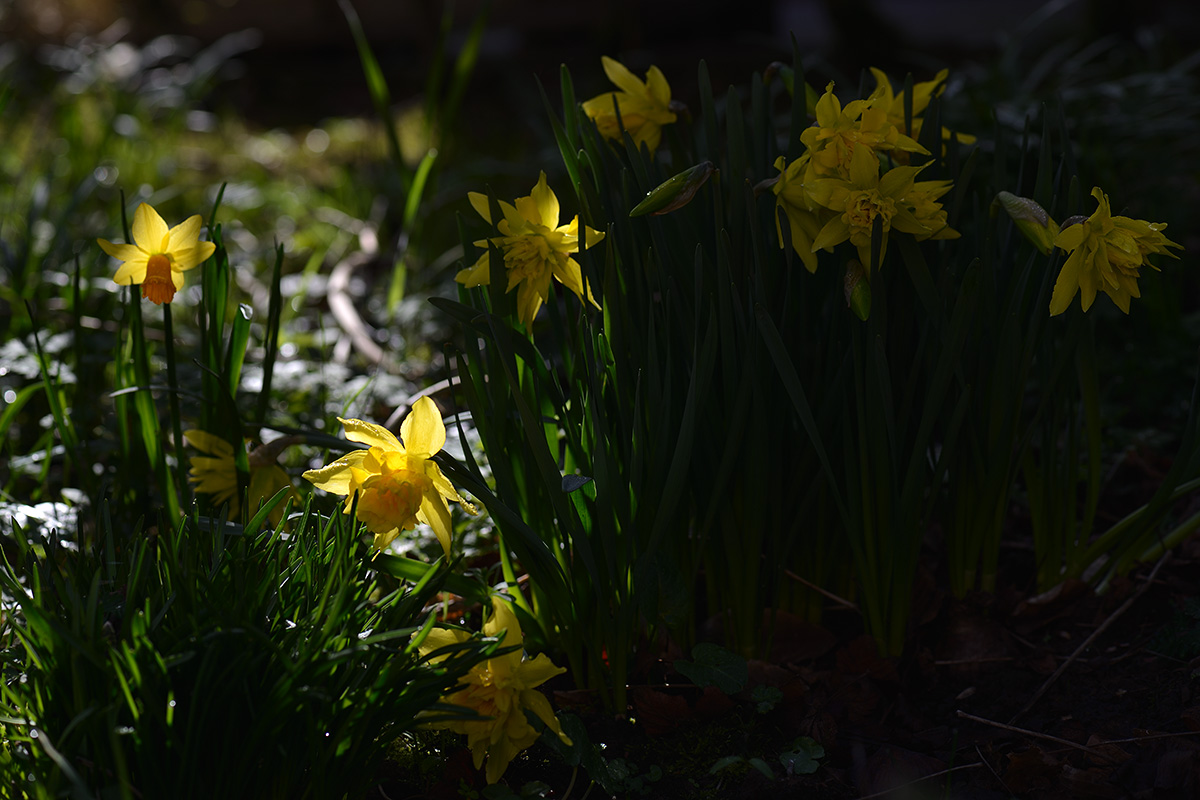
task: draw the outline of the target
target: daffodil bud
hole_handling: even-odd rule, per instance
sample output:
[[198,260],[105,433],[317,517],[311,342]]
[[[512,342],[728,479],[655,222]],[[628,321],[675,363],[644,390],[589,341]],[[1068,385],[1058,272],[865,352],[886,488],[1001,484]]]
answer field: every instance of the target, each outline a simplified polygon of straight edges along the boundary
[[1039,204],[1030,199],[1017,196],[1007,192],[1000,192],[993,203],[993,215],[997,205],[1003,208],[1013,220],[1024,236],[1044,254],[1048,254],[1053,250],[1054,241],[1060,230],[1059,226]]
[[705,161],[672,177],[649,192],[643,200],[631,210],[629,217],[636,217],[648,214],[666,214],[687,204],[715,170],[712,161]]
[[856,260],[850,260],[847,264],[844,280],[844,291],[848,306],[860,320],[865,321],[869,318],[871,303],[871,295],[870,284],[861,263]]

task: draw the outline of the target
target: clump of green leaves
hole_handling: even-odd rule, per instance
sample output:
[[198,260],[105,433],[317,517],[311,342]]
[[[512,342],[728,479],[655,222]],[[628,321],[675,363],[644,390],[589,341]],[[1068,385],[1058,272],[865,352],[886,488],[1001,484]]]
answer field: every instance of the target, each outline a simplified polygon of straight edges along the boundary
[[473,665],[492,653],[495,641],[477,640],[454,647],[450,657],[434,666],[420,659],[416,649],[424,608],[438,590],[446,569],[430,569],[416,584],[400,584],[371,570],[362,547],[340,513],[324,520],[307,509],[275,529],[261,527],[271,507],[284,498],[282,491],[243,527],[204,518],[188,517],[180,527],[138,527],[123,534],[101,519],[100,536],[73,555],[51,543],[42,558],[17,530],[19,558],[0,569],[0,586],[19,603],[21,613],[8,616],[0,636],[4,680],[0,692],[0,781],[29,797],[77,796],[209,798],[213,797],[314,798],[363,796],[390,741],[423,721],[460,713],[439,700]]

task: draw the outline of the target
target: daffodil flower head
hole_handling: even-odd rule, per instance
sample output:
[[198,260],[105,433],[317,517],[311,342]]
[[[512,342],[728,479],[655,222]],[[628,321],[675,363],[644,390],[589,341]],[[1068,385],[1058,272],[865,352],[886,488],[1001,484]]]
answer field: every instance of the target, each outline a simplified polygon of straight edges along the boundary
[[1075,224],[1062,227],[1053,244],[1069,253],[1056,281],[1050,304],[1050,316],[1061,314],[1069,307],[1077,292],[1081,293],[1082,309],[1086,312],[1093,303],[1098,291],[1104,291],[1124,313],[1128,314],[1131,298],[1141,297],[1137,282],[1142,265],[1158,270],[1147,258],[1154,253],[1177,257],[1166,248],[1182,246],[1164,237],[1166,224],[1152,223],[1123,216],[1112,216],[1109,198],[1099,187],[1094,187],[1090,195],[1098,202],[1098,208],[1090,217]]
[[103,239],[97,240],[102,249],[110,256],[124,262],[114,276],[114,282],[120,285],[141,284],[143,297],[157,304],[170,303],[176,292],[184,286],[183,273],[206,261],[215,251],[215,243],[200,241],[201,216],[194,215],[175,227],[169,228],[155,209],[146,203],[141,203],[135,211],[132,232],[134,244],[115,244]]
[[[545,653],[528,660],[520,648],[523,643],[523,632],[509,601],[496,594],[492,599],[492,614],[482,627],[484,635],[494,637],[503,634],[502,647],[515,649],[478,664],[460,682],[456,691],[444,698],[446,702],[474,710],[482,718],[434,723],[430,727],[448,729],[467,736],[476,770],[487,760],[486,779],[489,784],[497,782],[518,753],[533,744],[541,733],[529,723],[525,711],[530,710],[567,745],[571,745],[545,696],[534,688],[566,670],[554,665]],[[471,637],[465,630],[432,629],[418,650],[422,656],[428,656],[445,647],[467,641]],[[435,662],[445,658],[434,655],[430,660]]]
[[357,496],[357,518],[374,536],[373,546],[376,552],[382,551],[405,530],[412,530],[418,522],[429,523],[448,557],[450,550],[452,525],[448,501],[458,502],[469,514],[477,513],[474,507],[462,497],[431,459],[445,444],[445,428],[435,405],[427,396],[416,401],[401,426],[401,440],[382,426],[360,420],[339,418],[349,440],[368,445],[367,449],[356,450],[317,470],[306,471],[302,476],[316,487],[331,493],[347,496],[344,513],[351,513]]
[[660,70],[654,66],[649,67],[644,83],[623,65],[604,55],[602,62],[605,73],[619,91],[605,93],[586,101],[582,105],[584,113],[595,122],[602,136],[615,141],[621,141],[622,128],[630,134],[637,149],[645,144],[652,155],[660,144],[662,126],[675,122],[677,117],[671,109],[671,94],[669,84]]
[[812,250],[829,249],[847,240],[857,248],[860,261],[869,268],[871,261],[871,238],[876,219],[880,221],[883,234],[879,263],[883,262],[889,234],[892,229],[920,236],[930,236],[937,232],[918,221],[904,200],[913,193],[916,176],[924,167],[895,166],[880,176],[880,163],[875,153],[865,147],[854,150],[848,180],[833,178],[818,179],[808,183],[808,189],[815,202],[835,212],[813,241]]
[[[886,113],[888,121],[902,133],[906,134],[914,139],[919,138],[922,126],[922,116],[934,96],[939,98],[945,90],[949,69],[941,69],[932,80],[913,84],[912,111],[912,130],[907,129],[905,117],[905,93],[903,89],[898,93],[894,93],[893,88],[887,76],[882,70],[873,67],[869,68],[878,86],[868,99],[872,106],[881,109]],[[941,135],[944,140],[956,135],[960,143],[969,144],[975,141],[975,136],[960,133],[955,134],[943,126]],[[906,163],[904,155],[899,161]]]
[[[580,226],[578,216],[566,225],[559,225],[559,203],[542,172],[530,195],[519,198],[512,204],[500,200],[499,207],[503,216],[495,226],[501,235],[490,240],[502,253],[507,277],[506,293],[518,289],[517,302],[518,318],[529,329],[542,304],[549,299],[551,278],[556,279],[581,299],[585,298],[599,308],[589,286],[585,290],[580,264],[570,255],[580,251]],[[491,265],[487,239],[473,243],[485,250],[473,266],[462,270],[456,276],[456,281],[468,287],[488,285],[491,279]],[[472,207],[489,223],[493,223],[487,195],[471,191],[468,196]],[[582,246],[586,249],[601,241],[605,234],[584,225]]]
[[[228,503],[230,518],[237,518],[240,511],[237,474],[233,446],[223,438],[198,429],[183,431],[183,436],[190,446],[204,454],[190,457],[189,479],[198,494],[210,494],[212,506],[219,507]],[[248,493],[252,507],[274,496],[280,489],[289,488],[292,496],[298,503],[302,498],[294,491],[290,476],[274,461],[281,447],[295,442],[287,437],[253,450],[249,455],[250,471]],[[271,512],[268,518],[272,525],[279,525],[286,507],[280,503]]]
[[894,150],[927,154],[927,150],[911,138],[903,134],[889,119],[886,111],[868,100],[854,100],[843,107],[833,91],[832,81],[816,105],[816,123],[801,133],[801,140],[809,151],[816,174],[822,177],[848,178],[853,154],[859,150],[867,150],[873,153]]
[[233,446],[223,438],[201,430],[191,429],[182,433],[188,444],[205,455],[190,457],[189,481],[194,484],[196,493],[212,495],[212,504],[219,507],[229,502],[231,518],[237,516],[240,506],[237,494],[238,485]]
[[[799,255],[808,271],[815,272],[817,265],[817,257],[812,245],[822,226],[820,213],[826,211],[812,199],[805,186],[804,179],[810,160],[807,153],[789,164],[783,156],[778,157],[774,165],[781,173],[771,188],[776,196],[776,207],[783,210],[788,221],[791,242],[795,252]],[[782,227],[776,212],[775,219],[780,247],[784,246]]]

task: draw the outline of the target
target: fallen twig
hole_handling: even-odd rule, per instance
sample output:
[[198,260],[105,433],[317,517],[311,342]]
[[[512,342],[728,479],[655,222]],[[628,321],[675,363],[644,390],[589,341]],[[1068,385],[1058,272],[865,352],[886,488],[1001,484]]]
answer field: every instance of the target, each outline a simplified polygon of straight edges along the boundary
[[959,710],[957,716],[997,728],[1031,737],[1045,740],[1088,752],[1093,752],[1093,748],[1085,745],[1055,736],[1013,726],[973,715],[963,711]]

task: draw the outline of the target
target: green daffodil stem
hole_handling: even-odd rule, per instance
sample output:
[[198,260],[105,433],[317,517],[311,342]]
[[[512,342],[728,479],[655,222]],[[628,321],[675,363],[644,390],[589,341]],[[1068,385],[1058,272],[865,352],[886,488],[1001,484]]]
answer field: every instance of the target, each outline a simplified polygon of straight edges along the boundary
[[176,470],[180,503],[184,506],[188,505],[189,488],[184,475],[185,456],[180,413],[176,364],[174,348],[173,321],[170,302],[163,304],[164,334],[166,342],[166,352],[168,383],[168,399],[176,461]]

